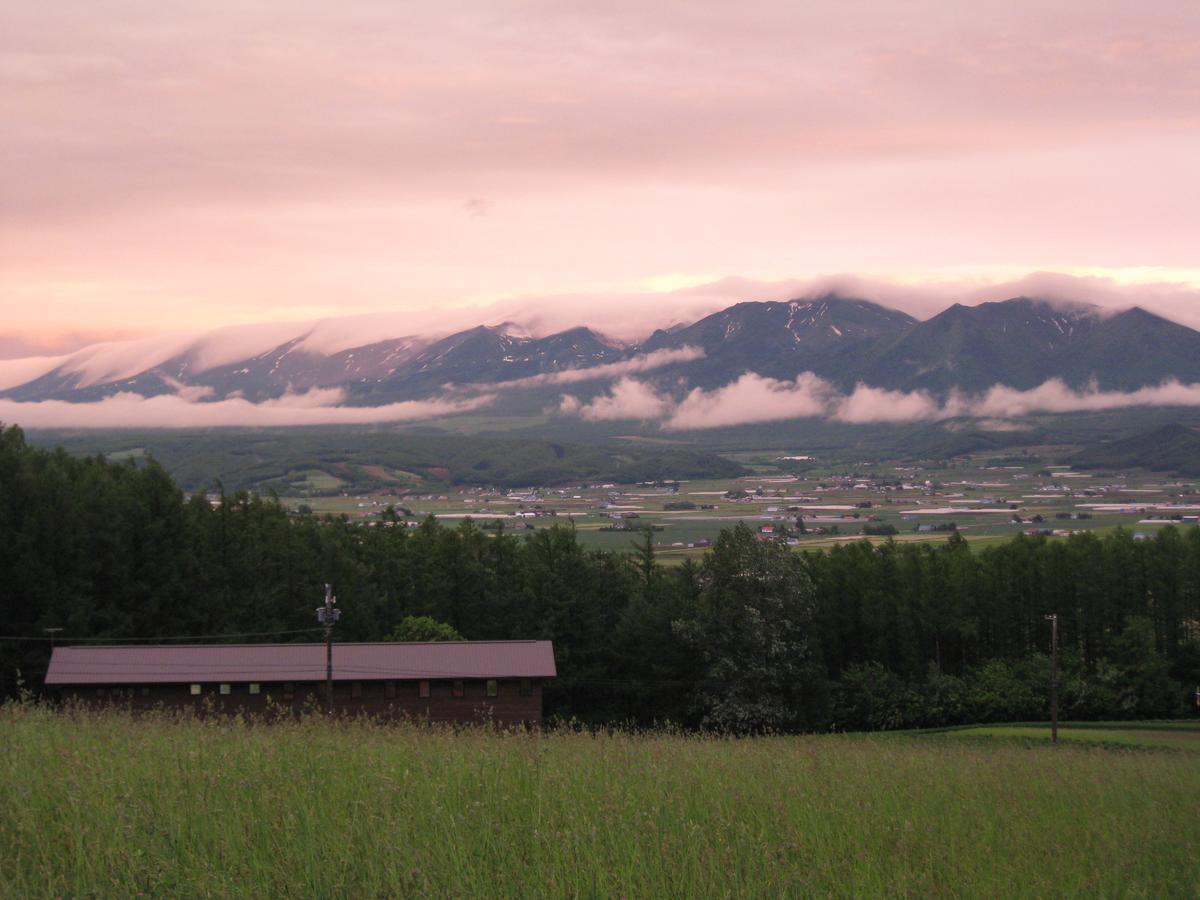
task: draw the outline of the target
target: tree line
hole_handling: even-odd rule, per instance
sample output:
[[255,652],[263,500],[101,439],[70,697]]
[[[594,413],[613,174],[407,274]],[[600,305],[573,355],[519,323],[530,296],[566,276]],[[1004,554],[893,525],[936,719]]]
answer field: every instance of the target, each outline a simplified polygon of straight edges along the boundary
[[740,731],[896,728],[1046,718],[1050,660],[1047,612],[1060,616],[1061,715],[1079,720],[1187,715],[1200,674],[1200,528],[1166,527],[1154,539],[1138,541],[1127,530],[1050,539],[1023,535],[976,551],[955,534],[946,543],[846,543],[826,552],[797,552],[742,525],[724,530],[701,560],[666,567],[656,560],[651,533],[633,536],[625,553],[585,548],[568,524],[517,534],[466,522],[450,528],[433,519],[409,528],[392,512],[373,528],[335,517],[292,515],[275,500],[241,492],[185,495],[157,463],[116,463],[30,447],[18,428],[0,429],[0,665],[0,692],[40,683],[49,654],[48,641],[10,639],[43,636],[45,627],[63,628],[61,640],[296,632],[262,640],[313,640],[313,610],[331,581],[343,612],[336,638],[347,641],[388,640],[407,617],[425,617],[468,639],[553,639],[560,676],[546,690],[546,713],[593,723],[677,724]]

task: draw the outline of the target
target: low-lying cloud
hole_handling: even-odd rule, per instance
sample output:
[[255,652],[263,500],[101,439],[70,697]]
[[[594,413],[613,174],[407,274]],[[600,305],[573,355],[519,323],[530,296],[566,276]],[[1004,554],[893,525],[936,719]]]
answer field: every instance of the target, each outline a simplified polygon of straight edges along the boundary
[[982,399],[970,406],[972,415],[1006,418],[1017,417],[1033,413],[1057,413],[1107,410],[1137,406],[1200,406],[1200,384],[1184,384],[1172,378],[1156,386],[1149,386],[1127,392],[1099,390],[1094,384],[1085,390],[1074,390],[1058,379],[1052,379],[1029,391],[1021,391],[998,385],[989,390]]
[[292,394],[256,403],[239,398],[208,402],[176,395],[147,397],[132,393],[119,393],[95,402],[79,403],[56,401],[22,402],[0,399],[0,421],[28,428],[173,428],[240,426],[267,427],[311,425],[352,425],[421,420],[476,410],[492,403],[494,395],[483,395],[467,399],[445,398],[400,402],[374,407],[344,406],[345,392],[339,389],[315,389],[304,393]]
[[1200,406],[1200,384],[1185,384],[1173,380],[1131,391],[1104,391],[1094,384],[1082,389],[1073,389],[1057,378],[1025,391],[998,384],[978,396],[954,392],[942,402],[926,391],[905,392],[859,384],[847,395],[809,371],[790,381],[746,373],[733,382],[713,390],[693,389],[680,400],[634,377],[621,379],[611,390],[585,403],[572,395],[563,395],[558,412],[591,421],[637,420],[659,422],[663,430],[692,430],[753,424],[801,418],[821,418],[855,424],[921,422],[961,418],[980,418],[992,430],[1002,430],[1010,420],[1033,414],[1108,410],[1139,406]]
[[731,383],[714,391],[694,389],[672,410],[664,423],[665,429],[682,430],[743,424],[750,421],[769,421],[822,415],[827,405],[826,396],[832,389],[828,383],[811,373],[804,373],[791,383],[747,373]]
[[575,415],[587,421],[608,421],[634,419],[642,421],[660,420],[671,410],[672,402],[668,396],[660,394],[650,384],[627,377],[619,380],[611,387],[608,393],[597,397],[587,404],[582,404],[575,396],[565,395],[560,399],[559,412],[568,415]]
[[596,380],[607,380],[654,370],[673,364],[693,361],[705,357],[703,348],[688,345],[680,348],[659,350],[637,355],[626,360],[588,367],[561,370],[522,378],[486,384],[458,385],[447,385],[448,388],[495,391],[577,383]]

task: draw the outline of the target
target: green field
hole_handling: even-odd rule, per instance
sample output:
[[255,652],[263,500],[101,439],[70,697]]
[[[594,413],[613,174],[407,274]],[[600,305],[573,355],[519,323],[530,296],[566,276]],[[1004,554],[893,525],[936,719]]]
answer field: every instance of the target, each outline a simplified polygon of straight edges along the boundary
[[1194,897],[1200,884],[1200,766],[1191,754],[1066,743],[1056,749],[1009,740],[949,740],[929,735],[720,738],[662,734],[500,733],[484,730],[454,732],[308,719],[274,726],[74,712],[60,715],[34,706],[8,705],[0,713],[0,893],[7,897],[99,896],[278,897],[507,896],[1015,896]]
[[[1200,722],[1160,722],[1153,723],[1061,723],[1058,729],[1059,742],[1099,743],[1142,748],[1167,748],[1200,753]],[[1006,738],[1024,741],[1047,742],[1051,740],[1049,723],[977,726],[949,730],[943,733],[951,737],[974,738]]]

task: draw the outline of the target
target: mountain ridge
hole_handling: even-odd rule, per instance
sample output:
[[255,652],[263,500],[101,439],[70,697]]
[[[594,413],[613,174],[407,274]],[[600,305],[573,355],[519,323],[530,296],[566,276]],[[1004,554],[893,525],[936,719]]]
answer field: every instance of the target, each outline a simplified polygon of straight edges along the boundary
[[496,326],[479,325],[442,336],[412,335],[387,338],[326,353],[309,346],[307,333],[296,334],[263,351],[213,364],[205,361],[202,342],[191,343],[138,370],[136,362],[107,380],[70,361],[0,391],[0,397],[19,401],[62,400],[84,403],[122,392],[151,396],[175,394],[202,401],[239,397],[255,403],[313,389],[340,389],[351,405],[374,405],[428,397],[464,385],[480,386],[602,366],[596,380],[616,378],[621,365],[662,353],[663,363],[634,369],[640,377],[689,389],[722,386],[748,372],[785,381],[809,371],[846,390],[860,383],[891,390],[923,390],[942,397],[952,391],[981,392],[999,383],[1025,391],[1055,377],[1076,388],[1093,384],[1108,390],[1131,390],[1171,379],[1200,383],[1200,332],[1137,307],[1113,313],[1083,303],[1061,304],[1024,296],[970,306],[954,304],[925,320],[868,300],[829,293],[806,299],[740,302],[691,322],[656,330],[640,343],[621,344],[583,324],[537,337],[509,321]]

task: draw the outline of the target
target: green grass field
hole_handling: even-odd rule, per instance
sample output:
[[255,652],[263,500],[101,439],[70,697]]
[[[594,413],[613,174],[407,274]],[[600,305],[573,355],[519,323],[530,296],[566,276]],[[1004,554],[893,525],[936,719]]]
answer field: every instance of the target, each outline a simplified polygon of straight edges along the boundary
[[[1058,739],[1063,742],[1099,743],[1142,748],[1167,748],[1200,753],[1200,723],[1192,722],[1185,723],[1164,722],[1152,723],[1061,723],[1058,730]],[[1046,742],[1051,740],[1049,723],[1033,724],[991,725],[949,730],[943,733],[952,737],[977,738],[1007,738],[1025,741]]]
[[1011,741],[957,741],[910,735],[726,738],[622,734],[451,732],[310,719],[272,726],[48,710],[11,704],[0,710],[0,887],[3,897],[176,897],[619,896],[1013,896],[1194,897],[1200,887],[1200,766],[1193,755],[1069,743],[1056,749]]

